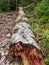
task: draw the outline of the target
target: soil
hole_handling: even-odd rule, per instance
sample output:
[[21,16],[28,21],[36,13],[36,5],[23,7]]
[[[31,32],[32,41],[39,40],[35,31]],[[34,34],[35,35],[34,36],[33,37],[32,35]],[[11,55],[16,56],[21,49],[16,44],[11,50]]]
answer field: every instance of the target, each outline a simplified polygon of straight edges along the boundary
[[13,64],[9,64],[9,63],[6,58],[9,53],[9,45],[11,40],[11,36],[12,30],[14,26],[15,20],[17,16],[17,11],[13,12],[5,13],[0,13],[0,65],[11,65]]

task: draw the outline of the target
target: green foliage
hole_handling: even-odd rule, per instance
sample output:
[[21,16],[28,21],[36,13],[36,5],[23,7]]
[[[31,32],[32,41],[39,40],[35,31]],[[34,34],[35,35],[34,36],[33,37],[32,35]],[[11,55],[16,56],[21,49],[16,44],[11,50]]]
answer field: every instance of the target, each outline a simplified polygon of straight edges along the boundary
[[2,11],[9,10],[10,4],[9,6],[8,0],[0,0],[0,9],[1,7]]
[[39,18],[37,16],[36,21],[37,22],[40,24],[43,24],[48,22],[49,18],[49,16],[43,16]]
[[44,24],[48,22],[49,20],[49,0],[42,0],[42,1],[38,3],[36,7],[34,9],[34,13],[36,17],[35,20],[36,18],[36,22],[38,22],[40,24]]
[[35,13],[40,16],[44,16],[42,15],[48,16],[49,14],[49,0],[42,0],[41,2],[37,4],[37,7],[35,7]]
[[[14,10],[16,10],[16,5],[19,6],[18,5],[21,4],[25,7],[25,6],[29,5],[34,2],[35,3],[37,2],[34,0],[28,1],[30,0],[25,1],[27,0],[1,0],[0,1],[0,9],[4,10],[2,11],[7,10],[11,10],[9,9]],[[31,6],[28,10],[33,10],[33,7],[35,6]],[[17,4],[16,3],[16,1],[17,1]]]
[[36,1],[34,0],[29,1],[31,0],[19,0],[19,4],[23,4],[21,5],[26,6]]
[[45,58],[46,65],[49,65],[49,58]]
[[[42,44],[43,42],[44,48],[45,46],[47,51],[49,48],[49,30],[47,28],[46,30],[42,30],[41,36],[43,37]],[[48,51],[47,53],[49,53]]]
[[11,10],[15,10],[16,8],[16,0],[9,0],[10,8]]
[[46,30],[42,30],[42,36],[48,38],[49,36],[49,30],[47,28]]
[[46,65],[49,65],[49,22],[45,24],[42,24],[42,25],[37,22],[34,22],[34,18],[30,17],[28,21],[25,21],[31,25],[31,29],[34,33],[37,38],[37,32],[41,33],[39,35],[40,38],[42,38],[38,40],[38,44],[41,46],[45,46],[43,47],[47,50],[46,51],[45,53],[48,55],[46,56],[48,57],[44,58]]
[[2,10],[3,11],[7,11],[11,9],[11,10],[15,10],[16,8],[16,0],[12,1],[14,0],[0,0],[0,7]]

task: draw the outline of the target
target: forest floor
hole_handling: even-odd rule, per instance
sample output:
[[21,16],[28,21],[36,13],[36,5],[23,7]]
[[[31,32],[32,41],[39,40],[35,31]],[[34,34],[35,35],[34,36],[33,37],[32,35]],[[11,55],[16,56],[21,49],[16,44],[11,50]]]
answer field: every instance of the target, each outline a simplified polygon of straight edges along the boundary
[[[16,11],[14,12],[4,13],[0,13],[0,65],[9,65],[7,61],[6,60],[7,54],[8,56],[9,48],[10,40],[11,36],[10,38],[10,32],[11,34],[14,24],[14,22],[17,16],[17,12]],[[9,35],[9,36],[8,37],[8,35]]]

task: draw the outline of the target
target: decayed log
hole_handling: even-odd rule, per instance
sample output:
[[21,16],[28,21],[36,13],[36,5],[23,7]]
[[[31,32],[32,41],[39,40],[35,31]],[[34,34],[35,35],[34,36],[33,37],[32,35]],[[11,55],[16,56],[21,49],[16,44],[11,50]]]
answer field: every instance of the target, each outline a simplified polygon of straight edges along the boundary
[[[34,38],[35,37],[33,33],[30,29],[30,25],[28,25],[28,24],[24,22],[19,22],[21,23],[16,24],[13,30],[12,38],[10,47],[11,55],[16,58],[16,57],[20,56],[22,60],[23,65],[45,65],[44,60],[43,62],[43,57],[41,51],[41,50]],[[19,58],[18,57],[18,59],[19,59]]]
[[23,44],[25,45],[20,44],[21,42],[16,43],[18,44],[12,44],[14,45],[10,46],[10,48],[12,55],[13,56],[18,57],[16,56],[21,56],[23,65],[45,65],[45,64],[42,57],[41,51],[34,47],[35,46],[32,47],[31,45],[27,45]]

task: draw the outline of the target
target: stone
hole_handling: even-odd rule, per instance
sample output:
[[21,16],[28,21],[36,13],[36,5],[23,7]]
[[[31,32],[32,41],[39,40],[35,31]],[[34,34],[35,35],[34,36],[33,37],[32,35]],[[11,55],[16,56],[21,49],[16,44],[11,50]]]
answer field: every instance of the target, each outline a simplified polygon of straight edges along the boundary
[[9,32],[6,36],[6,37],[10,37],[11,35]]
[[3,57],[4,53],[4,52],[2,52],[1,54]]

